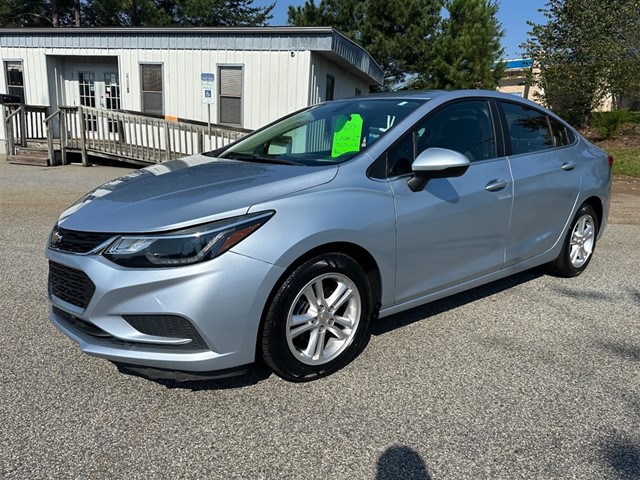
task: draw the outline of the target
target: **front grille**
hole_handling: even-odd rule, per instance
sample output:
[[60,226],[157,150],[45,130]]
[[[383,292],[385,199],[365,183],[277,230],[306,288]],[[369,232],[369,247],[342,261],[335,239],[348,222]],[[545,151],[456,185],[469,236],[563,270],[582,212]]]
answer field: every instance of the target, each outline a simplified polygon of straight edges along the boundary
[[90,252],[108,240],[116,236],[112,233],[101,233],[74,231],[61,228],[56,226],[51,235],[51,247],[57,250],[73,253],[79,253],[81,254]]
[[193,340],[189,343],[183,346],[193,350],[204,350],[208,349],[207,345],[190,321],[182,317],[171,315],[124,315],[123,318],[134,328],[140,332],[145,334],[163,337],[182,338],[188,338]]
[[[95,341],[108,345],[119,347],[135,347],[150,350],[172,351],[177,352],[186,350],[191,352],[208,350],[209,349],[196,331],[197,339],[187,344],[183,345],[152,344],[140,342],[124,341],[116,338],[93,324],[68,313],[54,306],[53,311],[57,318],[66,324],[66,325],[95,338]],[[180,317],[172,317],[177,318],[186,321]],[[182,338],[194,338],[184,336]]]
[[95,291],[95,285],[84,272],[49,261],[49,282],[48,280],[49,293],[66,302],[83,309],[87,307]]

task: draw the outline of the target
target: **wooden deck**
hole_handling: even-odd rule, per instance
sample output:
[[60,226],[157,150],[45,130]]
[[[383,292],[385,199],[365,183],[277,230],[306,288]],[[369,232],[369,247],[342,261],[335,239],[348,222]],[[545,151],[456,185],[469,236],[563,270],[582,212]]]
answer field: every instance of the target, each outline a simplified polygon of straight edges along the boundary
[[[43,164],[54,165],[60,163],[65,164],[69,162],[68,153],[80,153],[83,165],[88,165],[89,156],[102,158],[140,165],[149,165],[217,149],[233,142],[250,132],[249,130],[187,120],[146,115],[134,112],[114,111],[85,107],[61,107],[54,113],[40,120],[46,128],[24,128],[28,106],[8,109],[5,105],[4,117],[8,160],[16,163]],[[27,144],[29,131],[46,132],[46,140],[40,141],[38,147],[30,148]]]

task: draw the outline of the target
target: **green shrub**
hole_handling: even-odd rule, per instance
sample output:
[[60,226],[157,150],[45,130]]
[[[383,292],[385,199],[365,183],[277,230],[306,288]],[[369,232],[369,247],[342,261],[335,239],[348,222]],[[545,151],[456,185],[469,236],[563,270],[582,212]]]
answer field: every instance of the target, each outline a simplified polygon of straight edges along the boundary
[[628,112],[628,117],[627,122],[630,123],[636,124],[640,124],[640,112],[635,111],[633,112]]
[[613,138],[619,135],[624,124],[624,123],[628,122],[631,116],[627,110],[614,110],[616,111],[604,112],[596,112],[591,115],[590,122],[591,126],[595,128],[598,133],[601,137],[606,139]]

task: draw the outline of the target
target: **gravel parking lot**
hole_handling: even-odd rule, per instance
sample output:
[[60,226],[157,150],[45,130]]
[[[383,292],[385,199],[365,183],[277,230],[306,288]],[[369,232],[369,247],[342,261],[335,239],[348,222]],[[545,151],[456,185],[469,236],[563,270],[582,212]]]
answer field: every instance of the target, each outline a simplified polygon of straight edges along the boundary
[[370,345],[358,359],[334,376],[307,384],[291,384],[260,370],[246,376],[224,381],[177,384],[156,382],[120,373],[111,363],[82,354],[77,346],[49,324],[46,294],[47,265],[43,253],[46,237],[59,212],[92,187],[128,171],[122,168],[65,166],[45,168],[9,165],[0,157],[0,478],[59,478],[356,479],[514,479],[521,478],[640,479],[640,198],[629,191],[615,194],[610,224],[586,273],[574,280],[558,279],[532,271],[374,323]]

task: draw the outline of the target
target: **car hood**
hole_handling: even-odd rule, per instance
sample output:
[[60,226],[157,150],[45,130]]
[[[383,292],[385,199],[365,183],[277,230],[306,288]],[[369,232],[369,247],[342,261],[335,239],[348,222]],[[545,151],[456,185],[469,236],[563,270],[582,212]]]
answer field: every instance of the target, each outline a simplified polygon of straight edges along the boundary
[[251,205],[332,181],[338,170],[338,166],[313,167],[267,164],[214,158],[200,155],[151,166],[134,172],[102,185],[82,198],[60,215],[58,224],[66,229],[91,232],[138,233],[175,229],[228,216],[244,214]]

